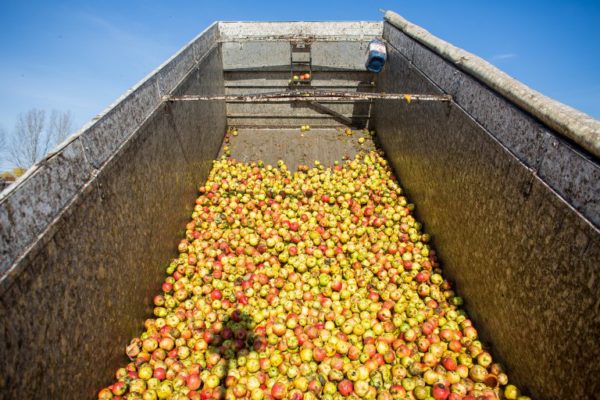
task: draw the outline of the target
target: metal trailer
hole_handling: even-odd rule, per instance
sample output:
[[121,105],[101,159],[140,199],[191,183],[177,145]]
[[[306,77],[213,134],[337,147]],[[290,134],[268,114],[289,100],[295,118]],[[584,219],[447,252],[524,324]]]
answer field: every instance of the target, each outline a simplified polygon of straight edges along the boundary
[[[491,343],[495,358],[507,365],[510,378],[536,398],[595,398],[600,389],[600,228],[600,122],[535,92],[476,57],[446,43],[388,11],[383,22],[216,22],[0,194],[0,398],[93,398],[99,388],[111,382],[113,371],[125,362],[124,346],[141,331],[142,322],[151,312],[151,296],[159,291],[161,279],[193,206],[197,187],[207,176],[212,161],[219,154],[227,126],[238,126],[240,134],[230,143],[233,156],[242,160],[286,161],[291,167],[317,159],[324,163],[352,155],[362,147],[339,131],[349,124],[375,129],[383,149],[434,241],[448,277],[454,280],[484,340]],[[388,62],[380,75],[364,70],[366,45],[377,36],[387,44]],[[310,98],[282,97],[295,70],[310,68],[311,81],[294,88]],[[312,130],[301,134],[299,126],[310,123]]]

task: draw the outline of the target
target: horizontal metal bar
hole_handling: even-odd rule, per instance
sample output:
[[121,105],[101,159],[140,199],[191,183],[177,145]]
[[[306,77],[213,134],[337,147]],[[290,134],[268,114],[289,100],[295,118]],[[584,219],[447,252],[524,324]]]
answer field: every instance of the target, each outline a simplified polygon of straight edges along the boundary
[[300,104],[309,103],[313,101],[318,102],[322,104],[342,104],[371,103],[374,101],[371,99],[359,99],[361,100],[345,99],[331,100],[331,98],[312,98],[312,100],[308,100],[302,99],[303,100],[289,99],[279,99],[276,101],[269,99],[251,101],[233,100],[225,102],[228,104],[273,104],[302,103]]
[[[359,83],[354,85],[346,84],[342,84],[324,85],[322,81],[318,81],[314,79],[312,81],[312,88],[324,88],[329,90],[334,89],[343,89],[366,88],[373,88],[375,85],[367,84],[361,84]],[[252,84],[254,85],[231,84],[225,83],[224,88],[260,89],[285,89],[289,86],[285,85],[268,84],[262,85]]]
[[[240,66],[225,66],[223,69],[224,74],[238,74],[242,73],[269,74],[274,74],[289,73],[290,69],[289,64],[283,65],[275,65],[259,68],[261,67],[253,67],[256,69],[251,69]],[[364,73],[365,76],[373,73],[366,71],[357,70],[356,68],[348,67],[329,67],[325,65],[318,65],[312,64],[312,71],[319,74],[326,73],[335,73],[339,74],[356,73]]]
[[174,96],[165,96],[162,100],[171,102],[180,101],[217,101],[221,100],[229,102],[240,102],[249,103],[253,102],[270,103],[304,102],[325,101],[329,102],[353,100],[358,101],[385,100],[402,100],[408,103],[415,101],[435,101],[448,102],[452,100],[451,95],[415,94],[375,93],[363,92],[335,92],[303,90],[294,90],[291,91],[243,95],[229,95],[207,96],[194,95]]
[[[284,125],[278,124],[274,125],[270,124],[244,124],[239,122],[235,124],[235,127],[239,129],[243,128],[248,129],[272,129],[276,130],[289,129],[298,129],[298,122],[288,125]],[[311,123],[310,127],[312,132],[318,129],[333,129],[346,127],[346,124],[337,123],[325,124],[319,124]],[[332,122],[336,120],[331,119]]]
[[[281,35],[277,36],[273,35],[266,35],[262,36],[258,35],[256,36],[241,36],[222,39],[215,41],[218,43],[234,43],[257,42],[289,42],[298,37],[294,35]],[[329,36],[317,36],[309,38],[313,43],[318,42],[359,42],[368,43],[371,39],[376,37],[376,35],[366,37],[353,35],[354,36],[338,36],[333,35]]]
[[[227,114],[226,117],[231,118],[243,118],[266,119],[275,119],[273,118],[282,119],[329,119],[329,118],[333,119],[333,117],[329,115],[320,114],[310,115],[279,115],[267,114],[245,113],[239,113],[237,114]],[[363,114],[358,115],[345,115],[346,118],[357,119],[369,119],[371,116]]]

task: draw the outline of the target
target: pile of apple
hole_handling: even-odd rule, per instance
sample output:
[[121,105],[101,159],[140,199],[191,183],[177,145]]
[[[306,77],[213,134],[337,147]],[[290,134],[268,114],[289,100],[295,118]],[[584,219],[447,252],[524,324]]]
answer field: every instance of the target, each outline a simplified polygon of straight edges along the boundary
[[186,226],[185,238],[178,245],[179,256],[170,263],[161,293],[154,298],[154,317],[145,321],[145,332],[125,348],[131,362],[116,372],[116,381],[99,392],[99,399],[295,399],[337,399],[345,397],[372,399],[525,399],[482,345],[470,319],[460,307],[463,302],[442,274],[434,251],[413,214],[413,204],[409,204],[381,153],[371,152],[331,168],[302,166],[294,173],[280,161],[276,167],[259,163],[240,163],[226,157],[216,161],[205,185],[201,186],[191,221]]
[[307,81],[311,79],[311,74],[307,72],[308,73],[303,73],[299,75],[293,75],[292,79],[294,82],[301,81]]

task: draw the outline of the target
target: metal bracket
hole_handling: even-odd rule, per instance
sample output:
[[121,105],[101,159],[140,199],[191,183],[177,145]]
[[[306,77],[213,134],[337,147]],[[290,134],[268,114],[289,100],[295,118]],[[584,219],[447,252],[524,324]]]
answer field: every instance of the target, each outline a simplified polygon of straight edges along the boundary
[[[312,79],[312,53],[311,48],[312,40],[294,40],[290,41],[290,78],[289,83],[291,87],[293,85],[298,86],[302,85],[305,86],[310,86]],[[304,74],[308,74],[308,78],[303,78]]]
[[352,125],[353,121],[352,119],[316,101],[307,102],[309,106],[315,109],[319,112],[328,114],[332,116],[336,119],[347,125]]

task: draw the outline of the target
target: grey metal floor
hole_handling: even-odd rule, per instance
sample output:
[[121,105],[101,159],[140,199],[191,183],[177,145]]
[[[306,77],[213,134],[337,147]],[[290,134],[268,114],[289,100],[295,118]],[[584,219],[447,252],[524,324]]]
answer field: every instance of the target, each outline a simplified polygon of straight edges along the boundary
[[[353,130],[350,136],[345,133],[344,128],[316,128],[302,133],[299,126],[297,129],[262,129],[240,128],[237,136],[229,135],[229,144],[224,143],[219,152],[219,157],[224,154],[224,146],[228,146],[231,152],[231,157],[239,161],[248,162],[261,160],[266,164],[275,165],[278,160],[283,160],[290,170],[295,170],[301,164],[312,166],[316,160],[327,166],[332,166],[335,160],[341,162],[346,158],[352,158],[361,151],[375,150],[375,144],[371,135],[363,130]],[[359,144],[359,138],[365,138],[365,143]]]

